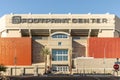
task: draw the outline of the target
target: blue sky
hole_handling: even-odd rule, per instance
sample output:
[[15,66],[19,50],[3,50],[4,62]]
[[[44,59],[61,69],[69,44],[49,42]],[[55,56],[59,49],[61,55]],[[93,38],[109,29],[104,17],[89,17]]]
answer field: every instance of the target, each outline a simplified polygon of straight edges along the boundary
[[22,14],[26,14],[32,12],[30,13],[37,14],[46,14],[50,13],[57,14],[65,14],[69,13],[76,14],[85,14],[89,13],[94,14],[104,14],[108,12],[112,14],[115,14],[120,17],[120,0],[0,0],[0,16],[4,16],[2,15],[11,13],[20,14],[18,13]]

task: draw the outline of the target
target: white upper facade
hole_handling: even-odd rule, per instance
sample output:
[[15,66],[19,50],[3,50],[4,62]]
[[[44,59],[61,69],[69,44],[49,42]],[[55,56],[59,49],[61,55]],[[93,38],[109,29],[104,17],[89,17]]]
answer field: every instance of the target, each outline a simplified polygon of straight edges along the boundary
[[3,16],[0,20],[0,24],[4,26],[6,26],[6,28],[15,28],[19,27],[25,29],[23,28],[29,27],[35,29],[55,28],[60,28],[64,29],[62,28],[69,29],[82,29],[89,28],[87,29],[94,28],[92,29],[97,28],[103,28],[108,29],[108,27],[111,28],[115,26],[115,15],[113,14],[11,14]]
[[[29,30],[36,29],[44,29],[53,30],[58,29],[56,30],[62,29],[75,30],[73,29],[79,30],[79,29],[83,30],[88,29],[90,32],[90,30],[99,29],[100,32],[106,32],[111,33],[112,37],[116,36],[113,34],[119,34],[115,31],[120,32],[120,19],[116,16],[113,14],[7,14],[9,15],[4,15],[0,20],[0,32],[3,32],[4,30],[17,29],[21,30],[22,29],[31,29]],[[103,35],[104,34],[100,34],[99,36]],[[118,35],[117,36],[118,38]]]

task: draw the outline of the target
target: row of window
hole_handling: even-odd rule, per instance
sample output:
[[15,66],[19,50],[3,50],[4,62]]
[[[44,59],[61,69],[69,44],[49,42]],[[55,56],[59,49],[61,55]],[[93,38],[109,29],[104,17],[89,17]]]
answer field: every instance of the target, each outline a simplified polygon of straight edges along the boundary
[[68,59],[68,50],[64,49],[59,49],[61,50],[57,49],[53,49],[52,52],[52,60],[55,61],[67,61]]
[[55,61],[67,61],[68,59],[68,57],[66,56],[53,56],[52,60]]
[[51,38],[68,38],[68,35],[64,34],[56,34],[51,36],[53,37]]
[[67,54],[68,52],[68,50],[66,49],[52,49],[52,54]]
[[68,66],[52,66],[52,71],[64,71],[62,72],[67,71],[68,71]]
[[[68,38],[68,35],[64,34],[56,34],[52,35],[52,38]],[[83,36],[73,36],[73,40],[82,39],[87,39],[88,37],[87,36],[81,37]],[[38,36],[34,37],[36,36],[31,37],[34,39],[42,39],[47,40],[48,38],[49,37],[44,37]]]

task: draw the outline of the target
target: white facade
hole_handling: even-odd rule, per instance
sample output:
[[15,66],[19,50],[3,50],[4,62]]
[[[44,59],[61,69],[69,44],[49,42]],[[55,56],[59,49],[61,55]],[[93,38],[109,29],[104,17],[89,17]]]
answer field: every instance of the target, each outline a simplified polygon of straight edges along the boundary
[[[52,33],[57,31],[57,30],[65,32],[66,29],[67,33],[74,35],[76,35],[72,33],[76,32],[79,34],[77,35],[82,35],[82,33],[87,36],[88,35],[89,37],[91,33],[92,36],[93,34],[99,37],[103,37],[101,36],[108,37],[112,37],[116,36],[117,37],[116,31],[119,32],[119,18],[117,17],[113,14],[12,14],[8,15],[4,15],[0,20],[0,28],[3,35],[0,36],[3,37],[8,37],[12,36],[21,37],[25,35],[25,33],[22,35],[19,34],[20,32],[21,31],[25,29],[26,31],[26,35],[35,35],[34,32],[38,33],[36,34],[38,35],[42,35],[39,30],[46,30],[46,35],[48,35],[52,34]],[[29,33],[29,31],[31,31],[34,33]],[[19,35],[15,35],[14,33],[19,33],[17,34]],[[111,33],[108,35],[106,35],[106,33]],[[7,30],[6,32],[3,30]],[[94,33],[98,33],[98,35],[96,34]],[[3,34],[7,33],[6,34],[6,35]],[[18,32],[16,32],[17,30]],[[86,35],[85,33],[86,31]],[[97,31],[98,30],[100,31]]]
[[[43,59],[40,57],[39,56],[40,50],[42,46],[48,47],[50,49],[52,56],[53,59],[55,55],[55,59],[49,60],[49,55],[48,58],[48,63],[47,65],[51,67],[56,69],[58,71],[68,71],[71,65],[71,56],[73,60],[73,58],[82,57],[87,57],[87,39],[90,37],[120,37],[120,19],[116,16],[113,14],[7,14],[9,15],[4,15],[0,20],[0,37],[31,37],[33,40],[33,47],[32,45],[33,50],[32,55],[33,53],[33,64],[37,63],[44,64],[42,63]],[[57,53],[61,52],[61,54],[60,55]],[[72,55],[69,54],[72,53]],[[67,53],[64,52],[66,51]]]

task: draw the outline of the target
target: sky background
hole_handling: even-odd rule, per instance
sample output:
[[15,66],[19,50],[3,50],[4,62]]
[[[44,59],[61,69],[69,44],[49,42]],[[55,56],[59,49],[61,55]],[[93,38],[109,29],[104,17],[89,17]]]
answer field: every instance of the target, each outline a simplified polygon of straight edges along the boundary
[[17,14],[26,14],[30,13],[35,14],[46,14],[50,13],[55,14],[69,14],[67,13],[76,14],[85,14],[89,13],[94,14],[106,14],[104,13],[116,14],[119,18],[120,16],[120,0],[0,0],[0,16],[4,16],[3,15],[12,13]]

